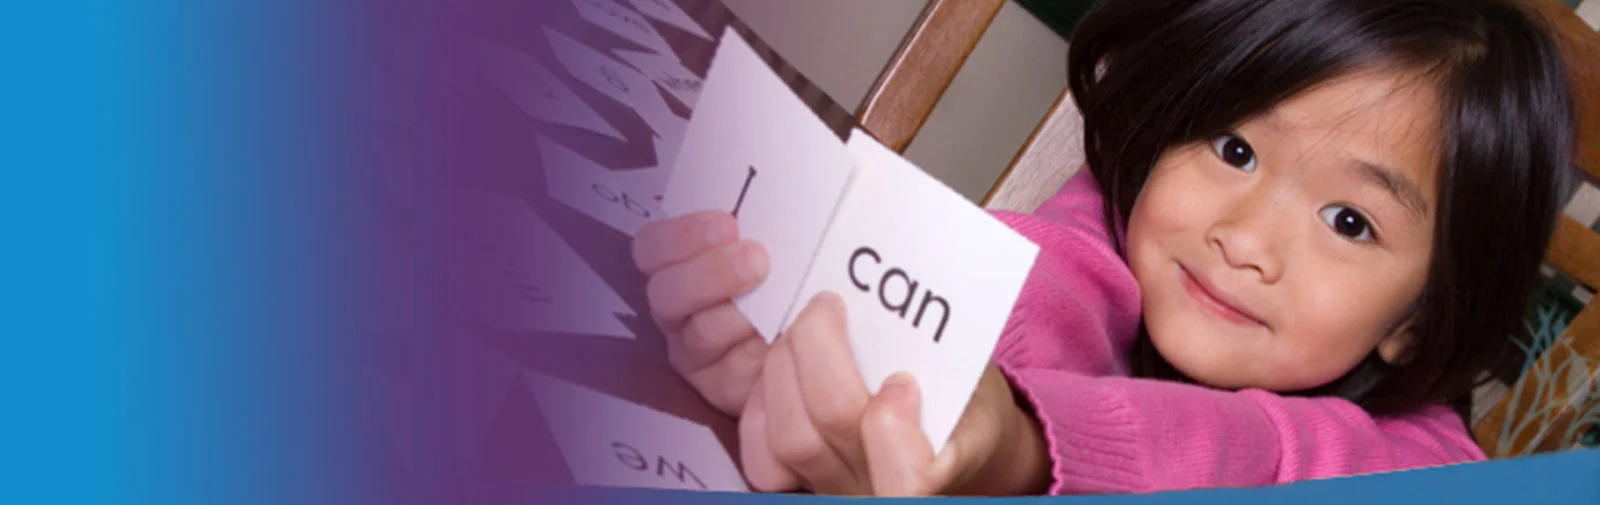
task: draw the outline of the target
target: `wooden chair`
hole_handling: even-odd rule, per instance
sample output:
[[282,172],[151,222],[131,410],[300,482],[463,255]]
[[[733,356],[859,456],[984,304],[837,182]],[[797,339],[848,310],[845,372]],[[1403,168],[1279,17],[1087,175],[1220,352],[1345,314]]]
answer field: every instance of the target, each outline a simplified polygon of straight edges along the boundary
[[[1583,432],[1600,420],[1600,300],[1589,303],[1538,361],[1473,428],[1478,443],[1491,457],[1507,457],[1574,447]],[[1028,212],[1050,197],[1083,163],[1082,116],[1065,90],[982,202],[985,208]],[[1600,90],[1600,36],[1558,0],[1527,0],[1546,16],[1557,29],[1575,78],[1581,114],[1580,139],[1586,139],[1580,151],[1580,165],[1592,179],[1600,179]],[[1548,262],[1590,288],[1600,288],[1600,235],[1570,218],[1562,216],[1547,256]],[[892,135],[908,131],[909,122],[887,126],[868,122],[869,129],[873,126]]]
[[[1600,301],[1590,301],[1552,345],[1473,428],[1478,443],[1490,457],[1510,457],[1574,447],[1585,431],[1600,423],[1600,345]],[[1580,164],[1592,183],[1600,179],[1600,83],[1600,35],[1559,0],[1528,0],[1556,29],[1574,77],[1574,91],[1579,101]],[[1569,217],[1562,216],[1547,255],[1547,262],[1591,289],[1600,289],[1600,235]]]

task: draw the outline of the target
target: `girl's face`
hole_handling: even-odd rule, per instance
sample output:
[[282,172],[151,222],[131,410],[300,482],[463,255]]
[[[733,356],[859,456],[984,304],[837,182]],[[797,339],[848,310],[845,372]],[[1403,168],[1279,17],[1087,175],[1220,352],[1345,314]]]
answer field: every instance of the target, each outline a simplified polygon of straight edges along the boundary
[[1233,133],[1170,149],[1158,162],[1137,200],[1127,226],[1129,263],[1140,285],[1147,328],[1159,354],[1188,377],[1217,388],[1291,391],[1321,386],[1347,373],[1375,349],[1390,362],[1400,356],[1408,339],[1403,316],[1421,293],[1429,268],[1437,198],[1435,170],[1439,163],[1436,95],[1425,80],[1394,73],[1367,72],[1332,80],[1283,102],[1265,114],[1241,124]]

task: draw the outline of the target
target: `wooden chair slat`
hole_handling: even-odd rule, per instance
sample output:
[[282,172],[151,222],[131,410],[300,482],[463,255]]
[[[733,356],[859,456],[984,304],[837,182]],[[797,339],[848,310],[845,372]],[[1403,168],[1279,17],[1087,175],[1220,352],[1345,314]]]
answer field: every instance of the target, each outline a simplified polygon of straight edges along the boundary
[[860,126],[895,152],[903,152],[920,129],[1005,2],[1001,0],[932,0],[857,110]]
[[1562,216],[1559,220],[1556,232],[1553,236],[1546,258],[1550,263],[1592,289],[1600,289],[1600,235],[1569,217]]

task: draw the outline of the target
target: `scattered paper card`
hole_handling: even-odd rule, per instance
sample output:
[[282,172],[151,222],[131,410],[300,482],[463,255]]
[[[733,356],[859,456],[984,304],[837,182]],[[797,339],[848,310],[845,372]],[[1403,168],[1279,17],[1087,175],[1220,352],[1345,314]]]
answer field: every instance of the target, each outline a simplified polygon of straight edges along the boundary
[[665,89],[686,106],[693,109],[703,86],[703,80],[679,63],[677,59],[658,54],[618,50],[614,54],[647,75],[654,83]]
[[485,250],[492,251],[493,264],[478,265],[471,279],[486,278],[483,282],[472,282],[470,286],[486,286],[489,290],[489,302],[480,308],[488,326],[513,331],[565,333],[631,339],[635,336],[619,319],[619,315],[634,316],[634,312],[558,233],[524,202],[509,197],[495,196],[482,202],[490,243],[484,244]]
[[694,35],[710,41],[712,36],[708,33],[672,0],[630,0],[630,2],[639,12],[684,30]]
[[551,197],[630,236],[635,236],[641,227],[662,215],[652,197],[619,183],[612,177],[609,169],[594,162],[548,138],[540,136],[538,142],[548,192]]
[[546,27],[544,31],[552,51],[558,59],[575,78],[616,101],[629,106],[636,106],[637,99],[645,88],[654,88],[647,77],[610,57],[583,44],[559,31]]
[[679,137],[687,126],[688,120],[674,113],[650,78],[613,58],[591,48],[558,31],[545,27],[544,32],[552,50],[558,59],[575,78],[610,98],[631,108],[661,137]]
[[488,79],[524,111],[528,115],[544,121],[576,127],[618,140],[624,140],[624,136],[567,87],[552,73],[532,57],[514,49],[481,40],[480,50]]
[[847,142],[858,168],[828,230],[796,301],[800,308],[821,291],[834,291],[846,301],[849,341],[861,375],[874,395],[884,380],[896,372],[909,371],[922,391],[922,425],[935,451],[941,449],[960,418],[990,357],[1039,250],[1033,243],[858,129]]
[[616,181],[620,186],[640,192],[641,196],[648,198],[655,208],[659,208],[660,203],[663,199],[662,193],[670,176],[670,169],[663,167],[644,167],[631,169],[615,170],[611,172],[612,179]]
[[762,336],[772,342],[795,302],[795,295],[853,169],[851,155],[833,132],[800,100],[737,33],[729,29],[721,39],[700,100],[678,153],[662,205],[670,217],[708,210],[730,211],[736,216],[741,236],[762,243],[770,256],[770,270],[764,283],[734,301]]
[[528,371],[528,379],[538,406],[577,485],[745,492],[749,490],[739,470],[710,428],[558,379]]
[[646,47],[655,52],[671,53],[671,48],[664,38],[655,30],[643,16],[609,0],[571,0],[573,4],[582,18],[615,34]]

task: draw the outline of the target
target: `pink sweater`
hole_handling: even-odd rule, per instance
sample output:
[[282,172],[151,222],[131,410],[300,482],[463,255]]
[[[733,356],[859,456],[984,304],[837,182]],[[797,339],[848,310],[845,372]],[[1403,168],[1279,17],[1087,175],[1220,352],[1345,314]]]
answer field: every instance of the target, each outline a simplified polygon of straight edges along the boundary
[[1128,377],[1130,351],[1141,315],[1138,287],[1127,265],[1114,251],[1102,218],[1101,195],[1089,171],[1084,168],[1033,214],[997,212],[997,217],[1038,244],[1042,249],[992,359],[1029,402],[1045,430],[1053,463],[1051,494],[1137,492],[1203,487],[1262,485],[1481,460],[1485,458],[1454,411],[1435,405],[1400,417],[1374,417],[1344,399],[1285,397],[1261,390],[1223,391],[1193,385]]

